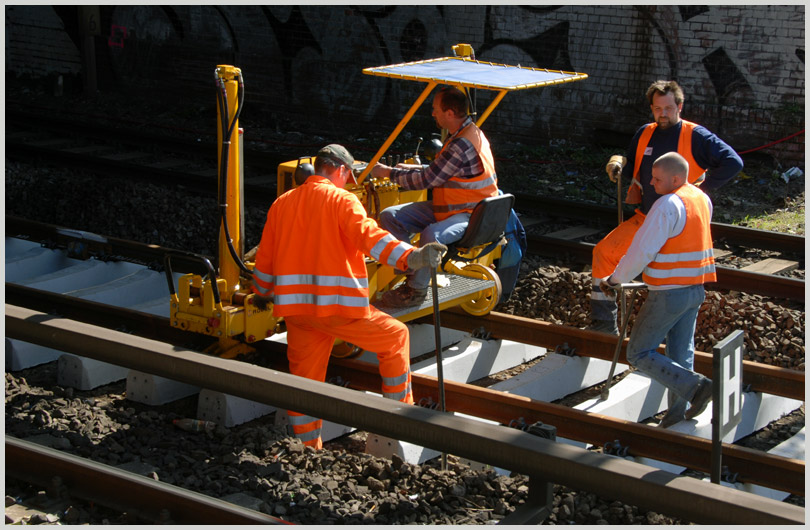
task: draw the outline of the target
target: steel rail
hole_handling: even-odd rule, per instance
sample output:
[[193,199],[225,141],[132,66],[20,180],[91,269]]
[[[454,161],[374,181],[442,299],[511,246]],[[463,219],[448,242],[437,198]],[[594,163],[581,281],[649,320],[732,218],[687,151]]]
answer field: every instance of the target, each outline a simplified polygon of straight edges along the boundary
[[[619,441],[627,449],[630,456],[651,458],[708,473],[711,469],[712,441],[694,436],[554,404],[457,382],[445,381],[445,393],[447,410],[509,425],[514,421],[528,425],[538,422],[555,426],[558,436],[602,447],[607,442]],[[804,496],[805,463],[800,460],[781,457],[735,445],[724,443],[722,447],[723,464],[737,474],[739,482],[748,482]],[[328,378],[339,377],[352,388],[378,393],[381,383],[376,366],[362,362],[334,359],[328,370]],[[435,377],[412,373],[412,387],[416,401],[427,398],[434,403],[438,403],[438,383]]]
[[674,474],[623,459],[599,454],[566,444],[556,443],[516,429],[490,424],[368,395],[360,395],[354,390],[306,379],[237,361],[202,355],[198,352],[6,304],[6,332],[10,337],[200,386],[251,400],[297,411],[500,467],[611,498],[618,499],[696,522],[710,524],[800,524],[804,522],[805,509],[752,494]]
[[[128,331],[157,340],[162,340],[202,349],[215,342],[215,338],[188,332],[169,326],[167,319],[144,313],[10,283],[5,283],[5,294],[7,303],[40,311],[63,315],[69,318],[116,329],[125,323]],[[617,338],[610,335],[497,312],[473,318],[458,307],[441,312],[443,326],[469,332],[483,327],[489,332],[491,337],[544,347],[551,350],[564,343],[576,349],[577,355],[597,358],[610,361],[614,356]],[[804,372],[743,360],[743,383],[751,386],[751,390],[790,398],[804,400],[805,378]],[[695,370],[711,377],[712,357],[709,353],[695,351]],[[619,361],[626,363],[626,351],[627,339],[624,340]],[[432,324],[432,317],[423,317],[413,322]]]
[[[768,231],[716,222],[711,222],[711,229],[713,237],[717,240],[721,239],[733,244],[748,248],[757,248],[799,254],[803,255],[805,251],[805,236]],[[516,210],[540,211],[547,215],[588,220],[597,220],[609,226],[615,226],[616,212],[615,207],[611,207],[569,200],[515,193],[516,200],[515,205]],[[625,207],[623,211],[626,219],[632,215],[633,209]]]
[[[707,289],[737,291],[771,297],[805,301],[805,280],[795,278],[752,272],[720,265],[716,265],[717,281],[706,284]],[[527,249],[529,253],[556,258],[562,256],[580,263],[591,263],[594,244],[545,236],[529,235],[527,239]]]
[[[542,347],[553,350],[558,346],[567,343],[570,348],[575,348],[577,355],[591,357],[611,361],[615,352],[617,337],[607,334],[581,329],[558,325],[539,320],[496,312],[474,319],[458,307],[442,312],[442,325],[458,330],[471,332],[482,327],[486,329],[492,338],[499,338]],[[750,361],[743,361],[743,383],[751,386],[751,390],[800,400],[805,400],[805,372],[783,368]],[[711,378],[712,372],[712,353],[695,351],[694,370]],[[629,339],[625,339],[620,354],[620,361],[626,364],[626,347]],[[431,323],[429,319],[422,318],[415,321],[421,323]],[[665,348],[661,347],[659,351],[663,353]]]
[[[80,241],[87,246],[89,254],[122,255],[146,264],[155,264],[160,267],[165,253],[177,251],[155,245],[150,245],[109,237],[24,219],[6,214],[6,234],[10,236],[20,235],[66,247],[73,241]],[[786,277],[743,271],[736,269],[718,266],[717,270],[718,282],[707,285],[711,289],[726,289],[787,299],[804,300],[805,292],[804,281]],[[593,244],[569,241],[541,236],[534,236],[528,239],[528,249],[530,253],[553,256],[567,255],[572,259],[590,263]],[[186,260],[177,260],[179,270],[201,274],[206,273],[197,259],[190,258]]]
[[5,234],[10,237],[17,237],[41,242],[44,246],[66,248],[77,242],[85,249],[85,256],[96,256],[102,259],[119,259],[155,268],[161,270],[165,255],[171,253],[177,256],[173,262],[180,271],[204,274],[208,271],[201,264],[199,259],[190,253],[188,258],[183,257],[183,252],[165,247],[122,239],[30,220],[10,215],[5,215]]
[[[114,306],[99,302],[74,297],[7,282],[5,286],[5,302],[9,304],[51,314],[61,315],[67,318],[156,340],[185,346],[185,347],[201,351],[217,342],[217,338],[187,331],[171,326],[168,318],[127,308]],[[167,308],[169,300],[167,295]]]
[[37,444],[5,436],[5,474],[25,482],[49,488],[53,477],[59,476],[72,496],[95,502],[106,507],[123,511],[135,511],[139,517],[158,524],[167,524],[167,515],[173,524],[214,524],[231,525],[254,524],[292,524],[275,517],[208,496],[66,453]]

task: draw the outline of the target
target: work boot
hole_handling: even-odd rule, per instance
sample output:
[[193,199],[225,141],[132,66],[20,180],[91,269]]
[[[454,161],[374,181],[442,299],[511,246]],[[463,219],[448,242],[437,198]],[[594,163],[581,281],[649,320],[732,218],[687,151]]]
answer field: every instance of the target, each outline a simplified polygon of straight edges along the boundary
[[712,399],[712,381],[704,376],[698,385],[693,398],[690,403],[690,408],[685,413],[685,419],[691,420],[703,412],[708,404]]
[[592,325],[588,328],[592,331],[596,331],[611,334],[617,336],[619,335],[619,331],[615,320],[612,321],[608,320],[592,320]]
[[657,427],[668,428],[686,419],[683,413],[670,414],[671,411],[668,410],[666,414],[663,417]]
[[420,304],[425,300],[427,293],[427,288],[423,289],[415,289],[404,283],[397,288],[383,293],[381,299],[381,304],[387,307],[396,308],[401,308],[415,306]]

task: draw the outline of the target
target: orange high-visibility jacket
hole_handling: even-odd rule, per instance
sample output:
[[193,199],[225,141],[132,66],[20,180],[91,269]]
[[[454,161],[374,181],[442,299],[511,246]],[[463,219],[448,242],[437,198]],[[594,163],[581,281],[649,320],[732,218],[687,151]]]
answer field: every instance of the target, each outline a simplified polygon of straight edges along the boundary
[[359,199],[353,194],[337,187],[330,181],[319,175],[313,175],[302,185],[278,197],[269,210],[255,262],[253,291],[263,295],[274,295],[274,316],[303,315],[325,316],[340,315],[352,318],[363,318],[369,316],[369,288],[364,255],[401,270],[407,270],[407,257],[414,250],[410,244],[399,241],[368,217]]
[[455,137],[464,138],[471,142],[482,161],[484,169],[481,174],[468,178],[452,177],[440,187],[434,188],[433,193],[433,209],[435,218],[440,221],[460,212],[472,212],[478,202],[488,197],[493,197],[497,195],[497,177],[495,171],[494,161],[488,140],[480,129],[471,121]]
[[694,285],[717,281],[713,253],[713,243],[710,231],[711,214],[708,197],[698,188],[688,182],[673,192],[683,201],[686,211],[685,225],[681,233],[667,240],[654,259],[643,271],[643,281],[649,285]]
[[[705,173],[705,168],[701,167],[695,160],[692,154],[692,133],[697,124],[686,120],[681,120],[681,130],[679,138],[677,152],[685,158],[689,166],[688,182],[693,184],[701,180]],[[641,187],[640,178],[640,168],[643,157],[653,133],[658,126],[658,124],[654,122],[647,125],[638,140],[634,164],[633,181],[628,190],[625,202],[629,204],[636,204],[641,201],[640,194]]]

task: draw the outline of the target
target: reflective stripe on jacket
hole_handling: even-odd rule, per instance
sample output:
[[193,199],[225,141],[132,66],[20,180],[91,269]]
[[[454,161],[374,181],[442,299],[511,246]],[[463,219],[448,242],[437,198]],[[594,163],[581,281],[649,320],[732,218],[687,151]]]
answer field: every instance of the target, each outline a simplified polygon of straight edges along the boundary
[[[692,133],[697,124],[685,120],[681,120],[681,129],[679,139],[677,152],[683,156],[687,161],[689,168],[688,182],[692,184],[702,181],[705,174],[705,168],[701,167],[695,160],[692,153]],[[646,126],[638,140],[635,158],[633,176],[634,184],[641,189],[640,176],[640,169],[643,157],[648,146],[653,133],[658,126],[654,121]],[[640,202],[639,198],[631,196],[632,184],[628,190],[626,202],[633,204]]]
[[369,315],[369,288],[364,255],[401,270],[407,270],[407,257],[414,248],[408,243],[399,241],[368,217],[359,199],[354,194],[336,187],[330,180],[314,174],[302,185],[284,194],[275,201],[269,210],[255,262],[253,291],[265,296],[273,295],[275,317],[293,315],[313,315],[318,316],[341,315],[352,318],[363,318]]
[[493,197],[497,195],[497,177],[495,171],[494,161],[488,140],[483,133],[472,121],[456,134],[456,138],[465,138],[472,144],[481,160],[484,168],[482,174],[467,178],[453,176],[441,186],[433,189],[433,209],[435,218],[440,221],[460,212],[472,212],[477,203],[488,197]]
[[713,243],[710,231],[711,213],[707,196],[694,185],[685,184],[673,192],[683,201],[686,212],[686,220],[682,232],[676,236],[669,238],[659,251],[655,258],[643,271],[643,281],[650,285],[694,285],[717,281],[713,253]]

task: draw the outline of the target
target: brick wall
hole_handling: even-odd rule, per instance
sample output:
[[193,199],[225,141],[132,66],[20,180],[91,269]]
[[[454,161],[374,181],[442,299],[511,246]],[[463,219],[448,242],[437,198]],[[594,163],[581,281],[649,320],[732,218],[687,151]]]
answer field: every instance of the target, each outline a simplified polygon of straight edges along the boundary
[[5,58],[6,70],[18,75],[36,77],[50,77],[62,74],[77,74],[81,68],[81,59],[79,50],[66,32],[62,21],[50,6],[6,6]]
[[[804,84],[805,10],[803,5],[687,6],[356,6],[101,6],[102,35],[95,40],[102,90],[151,90],[176,97],[210,98],[213,68],[221,63],[239,65],[245,76],[247,101],[255,112],[284,118],[284,122],[329,134],[391,130],[424,85],[363,75],[365,67],[450,55],[453,43],[472,43],[478,59],[588,73],[585,81],[509,94],[484,127],[490,135],[544,145],[554,141],[617,143],[622,146],[637,127],[652,118],[642,93],[655,78],[677,79],[686,92],[683,118],[701,123],[731,143],[739,151],[754,149],[804,129]],[[70,14],[47,6],[6,6],[6,72],[35,76],[76,72],[81,63]],[[782,159],[804,163],[804,135],[764,150]],[[420,135],[433,131],[427,104],[408,129]],[[479,111],[487,104],[490,94],[478,90]]]

